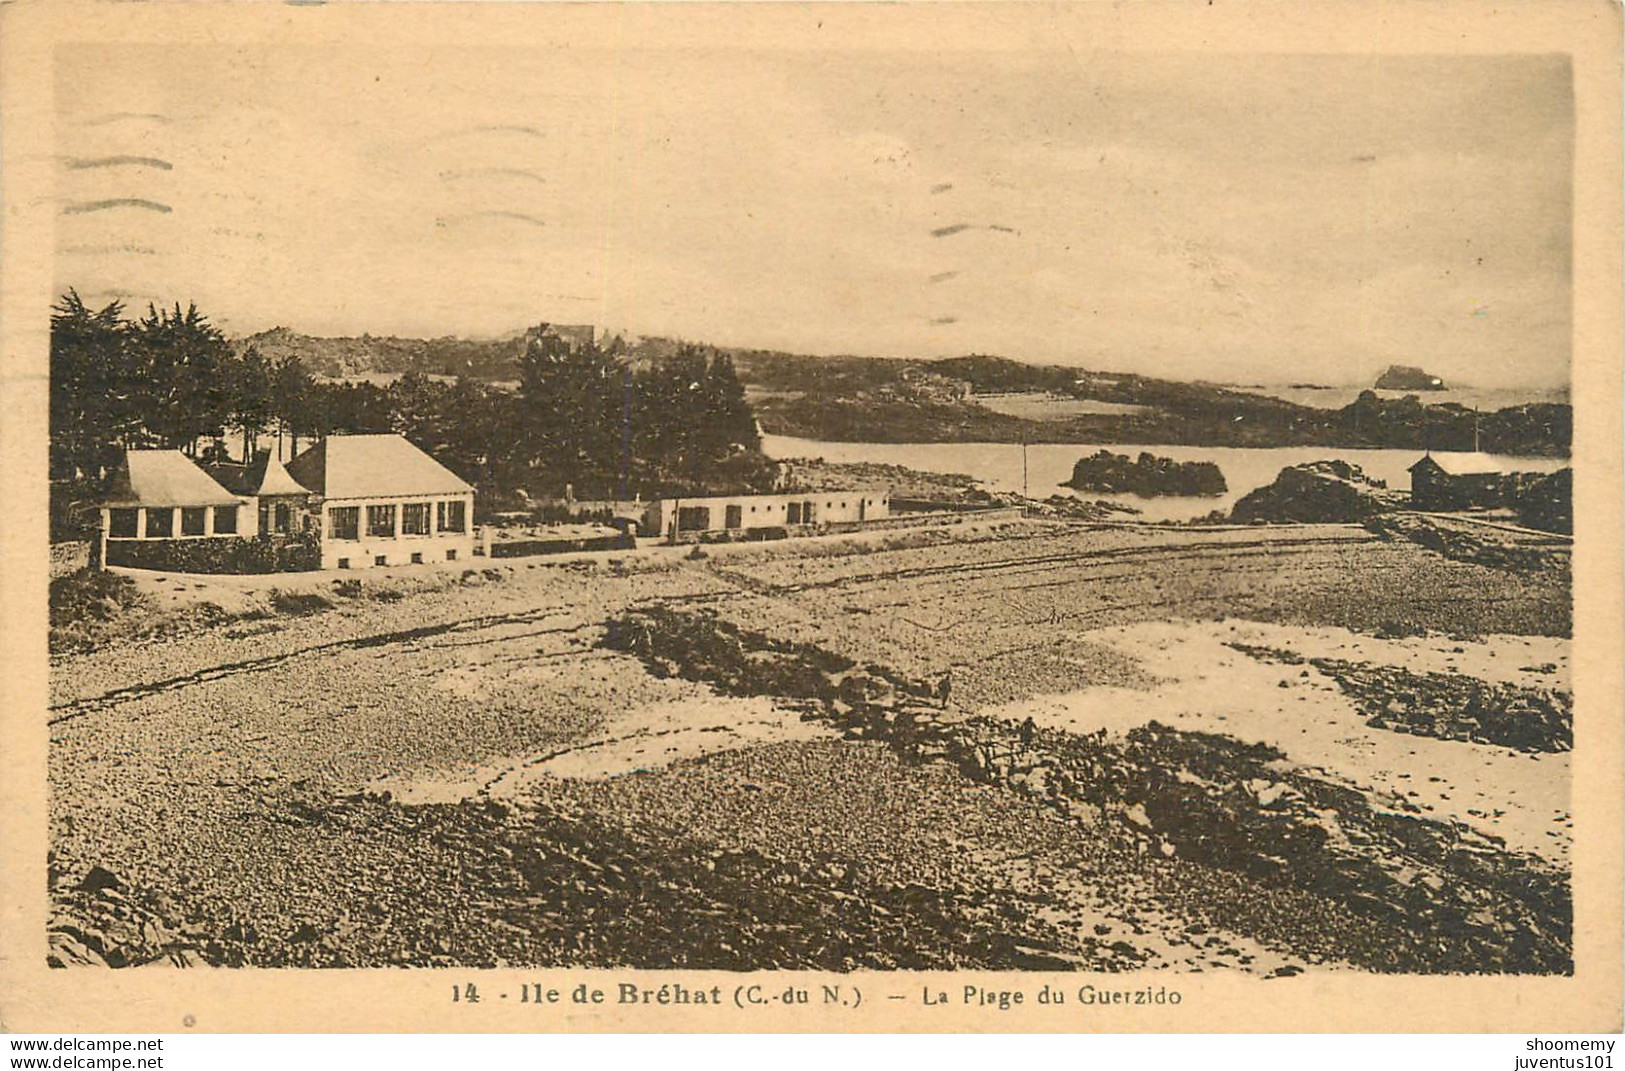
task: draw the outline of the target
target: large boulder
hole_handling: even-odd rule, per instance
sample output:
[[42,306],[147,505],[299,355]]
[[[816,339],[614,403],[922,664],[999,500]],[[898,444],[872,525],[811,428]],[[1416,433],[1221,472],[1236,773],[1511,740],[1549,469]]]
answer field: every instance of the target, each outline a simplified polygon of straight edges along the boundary
[[1359,466],[1337,460],[1324,460],[1283,468],[1273,483],[1250,492],[1236,503],[1230,516],[1233,521],[1354,523],[1403,505],[1403,495],[1389,489],[1383,481],[1367,477]]

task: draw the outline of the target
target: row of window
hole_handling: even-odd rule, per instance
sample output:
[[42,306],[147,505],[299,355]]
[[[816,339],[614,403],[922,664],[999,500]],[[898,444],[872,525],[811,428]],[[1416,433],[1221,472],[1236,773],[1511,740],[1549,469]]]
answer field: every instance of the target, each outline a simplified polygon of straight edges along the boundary
[[[336,564],[338,569],[350,569],[352,565],[352,559],[348,557],[338,557]],[[388,555],[381,554],[374,556],[373,562],[374,566],[386,566],[390,564]],[[422,564],[425,560],[422,552],[412,552],[409,556],[410,564]],[[457,549],[446,549],[445,554],[445,560],[449,562],[458,560]]]
[[[109,537],[119,539],[150,538],[174,538],[177,534],[177,512],[179,516],[179,536],[234,535],[238,530],[238,506],[217,506],[213,507],[181,507],[114,508],[109,511]],[[467,531],[466,502],[458,501],[432,503],[425,502],[404,504],[399,507],[399,533],[406,536],[427,536],[435,532],[460,534]],[[335,507],[329,510],[329,534],[333,539],[360,539],[360,507]],[[394,538],[397,525],[396,505],[367,505],[367,534],[371,537]],[[260,513],[261,532],[286,534],[292,529],[290,506],[280,502],[273,507],[262,502]],[[212,531],[208,526],[207,511],[215,510]]]
[[[783,504],[761,506],[762,512],[774,512],[782,510],[788,524],[810,524],[814,522],[815,501],[792,501]],[[677,523],[679,530],[705,530],[711,527],[712,508],[708,506],[680,506],[678,510]],[[729,529],[744,528],[744,514],[746,507],[741,504],[725,504],[724,509],[724,527]],[[842,508],[849,508],[851,500],[842,499],[837,501],[824,501],[824,508],[831,511],[838,505]],[[878,499],[857,499],[856,503],[860,510],[880,504]],[[754,514],[758,509],[758,505],[750,505],[747,510]]]
[[[109,511],[109,537],[114,538],[173,538],[176,534],[176,512],[180,514],[179,534],[183,536],[202,536],[208,533],[207,512],[210,507],[150,508],[114,508]],[[223,535],[236,534],[238,506],[214,506],[213,533]],[[145,528],[143,533],[140,521],[145,513]]]
[[[398,528],[402,536],[425,536],[435,533],[463,533],[467,531],[466,501],[458,500],[434,503],[433,524],[431,529],[431,503],[425,502],[366,506],[366,535],[370,538],[394,538]],[[361,536],[361,506],[329,507],[328,514],[328,536],[336,540],[358,540]]]

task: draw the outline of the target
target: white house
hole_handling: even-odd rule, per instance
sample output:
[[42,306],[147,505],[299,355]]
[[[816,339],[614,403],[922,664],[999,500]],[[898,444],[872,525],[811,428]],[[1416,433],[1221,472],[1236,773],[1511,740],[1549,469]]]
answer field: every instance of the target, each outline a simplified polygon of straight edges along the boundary
[[676,538],[684,534],[711,532],[739,532],[770,528],[814,528],[831,525],[849,525],[882,519],[890,515],[890,493],[873,489],[841,491],[811,491],[802,493],[689,497],[651,501],[642,528],[648,534]]
[[286,473],[320,500],[314,507],[320,526],[322,568],[358,568],[466,559],[473,555],[473,488],[398,434],[331,435],[289,462]]

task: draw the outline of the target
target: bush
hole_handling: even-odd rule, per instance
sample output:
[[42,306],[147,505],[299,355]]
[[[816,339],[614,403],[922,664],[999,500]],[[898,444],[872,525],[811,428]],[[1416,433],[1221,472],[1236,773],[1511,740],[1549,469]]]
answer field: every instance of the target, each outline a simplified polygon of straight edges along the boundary
[[1564,468],[1535,482],[1516,500],[1515,507],[1519,521],[1524,526],[1562,534],[1571,534],[1573,530],[1572,483],[1572,469]]
[[141,592],[132,578],[97,570],[83,569],[77,572],[52,579],[49,588],[49,648],[52,652],[88,650],[129,629],[131,620],[140,626],[151,619],[155,606],[151,597]]
[[608,536],[599,536],[583,538],[562,538],[515,540],[504,540],[491,543],[489,554],[491,558],[514,557],[573,552],[634,549],[636,544],[633,537],[623,534]]
[[100,535],[100,518],[97,506],[103,494],[100,482],[82,479],[52,480],[49,489],[49,538],[53,543],[80,540],[94,540]]
[[333,603],[320,594],[305,592],[288,592],[273,588],[270,594],[271,605],[279,613],[290,615],[308,615],[332,608]]
[[53,629],[88,620],[106,621],[148,600],[140,593],[133,579],[122,575],[87,569],[54,579],[49,584],[49,623]]

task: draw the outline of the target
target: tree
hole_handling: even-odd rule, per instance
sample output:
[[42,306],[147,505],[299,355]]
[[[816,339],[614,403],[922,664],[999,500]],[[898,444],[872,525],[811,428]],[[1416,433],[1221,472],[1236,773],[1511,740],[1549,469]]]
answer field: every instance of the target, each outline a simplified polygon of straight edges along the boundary
[[254,443],[271,421],[273,404],[272,378],[273,370],[271,363],[264,358],[255,347],[250,347],[233,363],[228,380],[228,400],[232,422],[241,430],[243,437],[243,459],[246,463],[252,456]]
[[759,486],[771,480],[767,467],[729,461],[739,455],[759,455],[760,436],[730,357],[693,346],[681,346],[672,356],[657,362],[640,380],[633,422],[636,432],[632,454],[642,462],[642,481],[656,488],[670,488],[690,493],[714,489],[738,489],[737,478],[748,473],[748,486]]
[[522,439],[522,449],[531,467],[540,473],[542,486],[553,493],[588,490],[594,493],[624,493],[628,436],[624,434],[631,370],[590,343],[572,346],[562,339],[545,334],[545,329],[530,334],[519,360]]
[[137,397],[141,383],[133,358],[129,326],[123,315],[123,307],[117,300],[94,312],[84,304],[75,290],[70,289],[52,309],[49,366],[50,466],[54,475],[100,479],[114,446],[127,445],[140,435],[145,415]]
[[282,444],[285,435],[291,438],[290,456],[297,454],[300,432],[306,432],[315,436],[317,421],[310,405],[315,392],[314,376],[308,371],[299,357],[290,355],[277,362],[272,370],[271,411],[278,424],[278,456],[282,457]]

